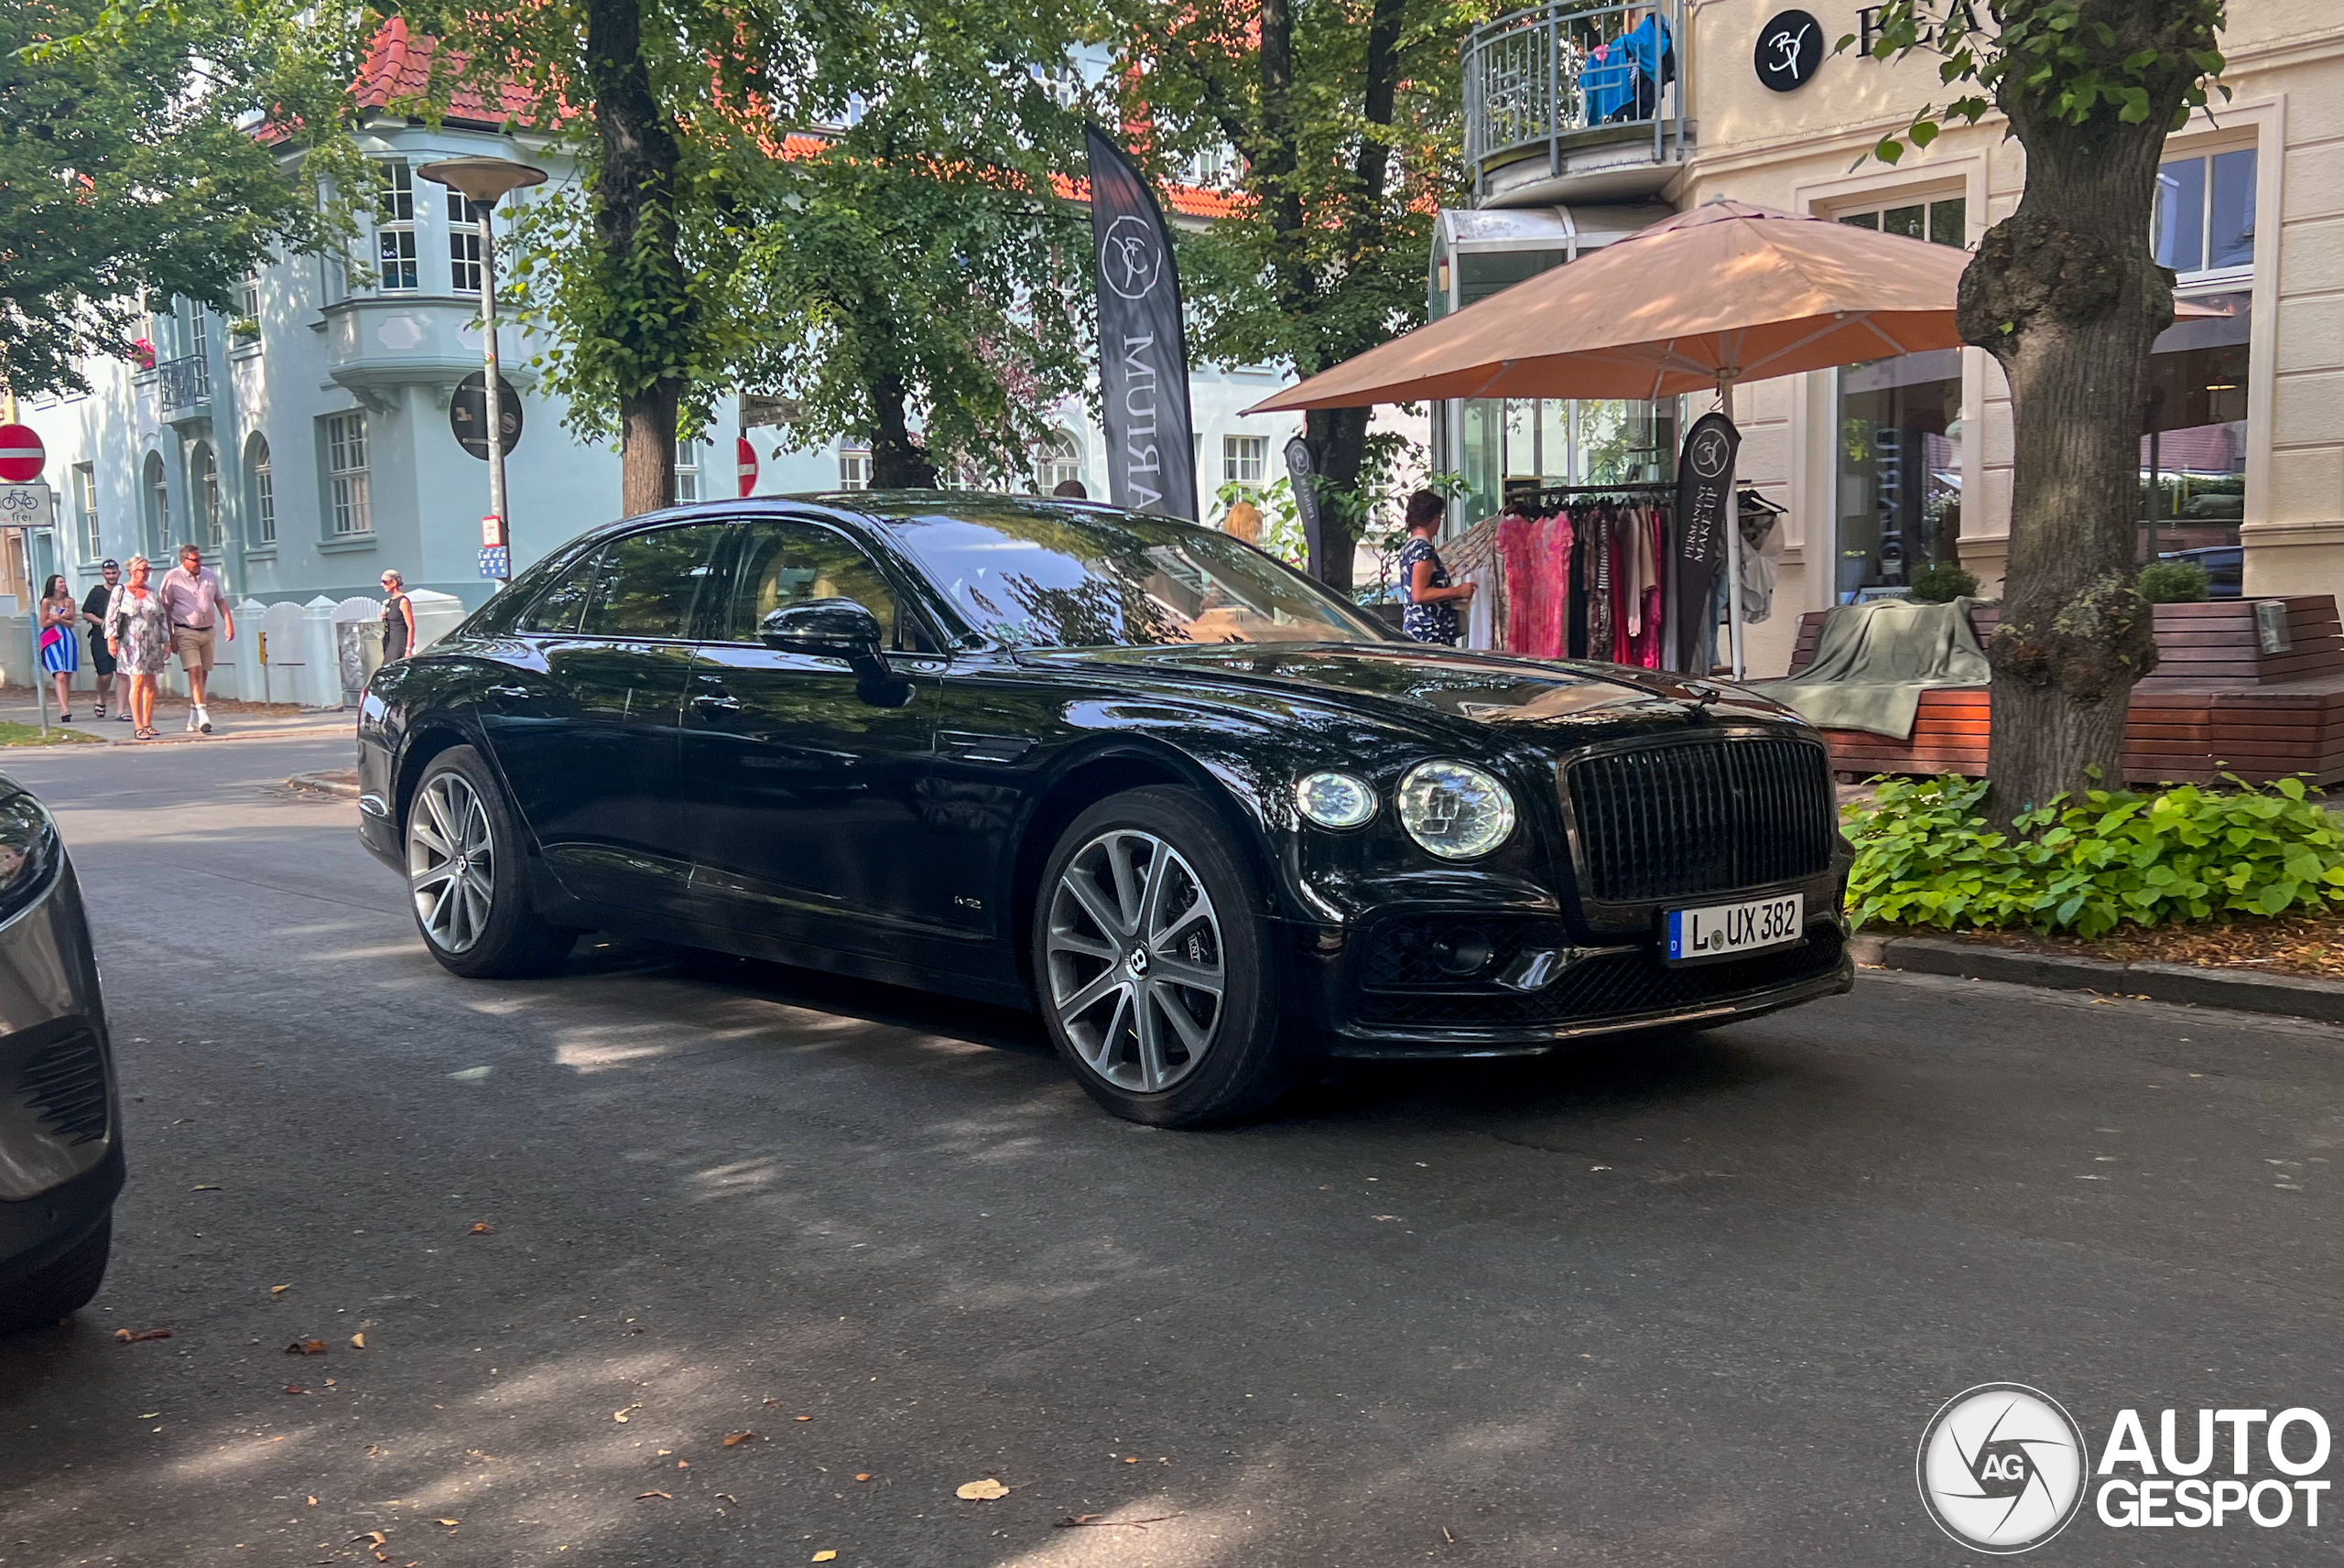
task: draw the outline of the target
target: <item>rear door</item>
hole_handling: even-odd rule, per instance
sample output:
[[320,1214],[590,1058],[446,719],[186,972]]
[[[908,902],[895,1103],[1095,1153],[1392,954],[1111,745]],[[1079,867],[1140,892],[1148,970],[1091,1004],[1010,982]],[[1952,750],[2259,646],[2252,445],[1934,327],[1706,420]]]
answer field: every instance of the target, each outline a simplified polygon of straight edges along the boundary
[[[682,774],[696,855],[695,889],[711,902],[711,917],[745,930],[772,932],[827,947],[920,962],[900,944],[933,924],[935,903],[922,814],[938,678],[943,665],[933,631],[863,544],[834,525],[814,519],[763,518],[738,525],[725,593],[693,662],[684,700]],[[848,598],[870,610],[884,631],[885,669],[857,671],[842,657],[770,649],[757,636],[764,615],[788,602]]]
[[528,653],[483,701],[483,723],[516,802],[557,877],[574,896],[626,908],[679,909],[687,895],[692,853],[678,790],[681,706],[700,606],[726,530],[721,523],[659,527],[615,538],[552,584],[519,627]]

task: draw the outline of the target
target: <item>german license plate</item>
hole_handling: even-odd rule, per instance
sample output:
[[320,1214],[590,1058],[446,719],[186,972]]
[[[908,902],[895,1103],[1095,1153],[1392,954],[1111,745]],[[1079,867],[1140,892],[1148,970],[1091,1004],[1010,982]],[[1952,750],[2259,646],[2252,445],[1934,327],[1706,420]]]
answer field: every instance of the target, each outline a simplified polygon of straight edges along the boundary
[[1748,901],[1666,912],[1667,959],[1674,963],[1760,951],[1795,944],[1803,937],[1803,894],[1794,893]]

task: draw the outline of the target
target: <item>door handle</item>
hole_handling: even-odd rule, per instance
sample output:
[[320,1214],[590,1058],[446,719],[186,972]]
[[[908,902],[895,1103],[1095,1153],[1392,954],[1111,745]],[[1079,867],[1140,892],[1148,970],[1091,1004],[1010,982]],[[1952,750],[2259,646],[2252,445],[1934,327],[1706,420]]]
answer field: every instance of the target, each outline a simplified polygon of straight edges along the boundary
[[743,705],[739,700],[728,695],[717,695],[700,694],[693,697],[692,701],[696,706],[707,708],[727,711],[740,711]]

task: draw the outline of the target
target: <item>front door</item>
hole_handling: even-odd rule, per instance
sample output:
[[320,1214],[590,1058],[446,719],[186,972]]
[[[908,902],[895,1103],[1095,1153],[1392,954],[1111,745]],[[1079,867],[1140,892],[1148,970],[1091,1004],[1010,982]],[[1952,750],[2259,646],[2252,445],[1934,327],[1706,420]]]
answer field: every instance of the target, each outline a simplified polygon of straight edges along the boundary
[[[921,788],[928,768],[938,675],[944,665],[932,634],[858,541],[820,521],[778,518],[738,525],[726,594],[692,663],[685,694],[683,773],[696,849],[695,892],[715,902],[714,917],[742,929],[876,957],[925,961],[928,956],[905,949],[932,925],[922,862]],[[763,617],[782,605],[819,598],[850,598],[871,611],[886,635],[885,671],[855,670],[844,658],[773,649],[757,639]]]
[[692,858],[678,789],[681,705],[692,657],[695,615],[726,528],[721,524],[657,528],[612,541],[548,589],[522,624],[535,657],[483,697],[481,718],[518,807],[562,886],[577,897],[629,909],[679,909],[685,903]]

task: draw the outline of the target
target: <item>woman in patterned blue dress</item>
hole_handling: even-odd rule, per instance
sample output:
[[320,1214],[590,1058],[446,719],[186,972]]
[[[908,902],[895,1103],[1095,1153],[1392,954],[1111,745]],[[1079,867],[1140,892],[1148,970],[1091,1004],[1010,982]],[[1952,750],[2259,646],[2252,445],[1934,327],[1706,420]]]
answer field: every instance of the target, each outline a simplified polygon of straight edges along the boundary
[[40,665],[54,679],[60,722],[71,722],[70,688],[73,675],[78,671],[78,610],[66,579],[61,575],[53,575],[48,579],[38,609]]
[[1405,515],[1409,537],[1398,558],[1406,605],[1403,616],[1403,631],[1411,640],[1452,647],[1460,641],[1460,624],[1456,606],[1474,596],[1476,584],[1452,585],[1432,541],[1445,514],[1445,503],[1431,491],[1418,491],[1410,497]]

